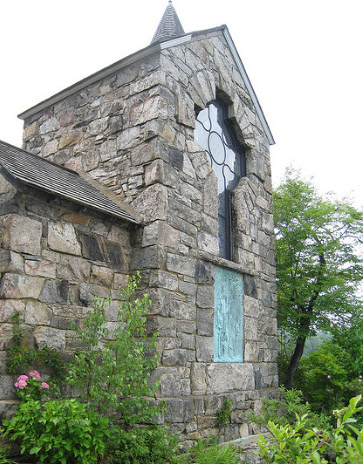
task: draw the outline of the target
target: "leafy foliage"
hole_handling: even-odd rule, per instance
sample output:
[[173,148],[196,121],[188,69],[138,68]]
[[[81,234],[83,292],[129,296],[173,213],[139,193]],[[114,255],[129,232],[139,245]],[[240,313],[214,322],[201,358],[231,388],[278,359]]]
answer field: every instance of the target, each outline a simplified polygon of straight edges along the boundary
[[260,448],[259,452],[263,463],[268,464],[276,463],[321,464],[335,463],[340,464],[354,463],[363,464],[363,429],[359,430],[352,425],[357,421],[353,416],[363,409],[357,406],[362,396],[357,396],[350,400],[348,407],[334,412],[337,418],[336,427],[332,430],[323,430],[308,427],[309,418],[307,414],[301,416],[297,415],[294,424],[278,425],[271,421],[268,424],[272,439],[261,436],[258,443]]
[[42,395],[49,390],[49,385],[45,382],[43,382],[39,373],[35,370],[28,372],[28,375],[22,375],[17,378],[17,381],[14,386],[17,390],[17,393],[21,400],[26,401],[30,399],[40,399]]
[[283,184],[273,194],[276,235],[277,283],[278,305],[278,322],[280,330],[294,342],[294,350],[290,358],[285,380],[285,385],[290,389],[292,380],[303,353],[306,338],[314,334],[317,329],[330,330],[332,323],[336,325],[347,323],[352,314],[361,310],[361,303],[356,292],[358,283],[363,280],[363,267],[358,248],[363,239],[363,214],[348,203],[335,200],[330,197],[322,198],[311,184],[301,180],[296,173],[289,172]]
[[113,329],[107,323],[105,312],[106,305],[112,304],[110,300],[96,299],[94,309],[84,321],[84,328],[78,328],[76,338],[82,345],[82,349],[78,352],[70,365],[67,382],[81,392],[81,397],[89,409],[93,409],[111,418],[110,433],[107,443],[106,463],[156,463],[171,462],[177,451],[177,439],[169,434],[166,427],[156,426],[156,422],[160,409],[150,404],[149,400],[153,397],[157,385],[150,385],[150,374],[157,364],[156,343],[157,333],[148,338],[145,327],[146,317],[151,303],[147,294],[138,299],[136,294],[140,278],[140,274],[130,277],[129,282],[119,299],[119,308]]
[[48,348],[46,346],[40,349],[31,347],[27,342],[24,331],[20,324],[20,314],[16,313],[12,318],[12,325],[13,331],[12,346],[8,348],[6,358],[6,372],[9,374],[15,374],[21,371],[29,370],[33,366],[48,366],[56,379],[60,380],[63,378],[65,366],[60,353],[53,349]]
[[237,450],[230,445],[220,445],[214,440],[205,440],[207,441],[198,440],[198,442],[185,454],[177,462],[183,463],[206,464],[238,464],[240,461]]
[[[0,443],[0,464],[10,464],[11,460],[10,462],[7,458],[7,456],[9,448],[8,446],[5,446]],[[2,428],[0,428],[0,440],[1,438],[2,432]]]
[[267,425],[270,421],[279,426],[283,426],[294,423],[296,416],[302,417],[305,416],[309,419],[307,425],[312,428],[329,429],[329,418],[323,414],[318,414],[312,411],[310,404],[304,400],[302,391],[294,389],[286,390],[283,386],[280,390],[279,398],[276,398],[268,400],[264,397],[262,408],[258,415],[250,414],[247,416],[252,422],[263,425]]
[[269,421],[269,430],[273,437],[273,441],[261,436],[259,441],[260,453],[264,463],[269,464],[280,462],[285,463],[293,462],[298,464],[321,463],[328,463],[325,459],[321,460],[318,450],[320,443],[320,438],[311,430],[305,431],[307,419],[305,415],[301,417],[297,416],[295,424],[293,425],[288,424],[284,426],[275,424]]
[[130,277],[129,283],[119,299],[119,309],[116,323],[108,324],[105,314],[106,305],[113,303],[109,300],[96,299],[94,308],[85,319],[83,328],[78,328],[76,338],[83,346],[69,366],[68,382],[81,394],[81,401],[74,399],[61,399],[40,403],[39,399],[41,380],[37,371],[18,377],[16,387],[21,397],[20,406],[13,418],[6,423],[6,436],[20,442],[22,453],[35,457],[37,462],[62,463],[91,463],[102,462],[110,464],[131,463],[159,464],[173,461],[177,454],[177,437],[168,434],[167,428],[155,425],[160,409],[150,405],[148,400],[153,396],[156,385],[149,385],[150,373],[157,363],[156,346],[156,333],[149,339],[145,330],[146,315],[151,304],[147,295],[137,299],[136,292],[140,275]]
[[347,373],[344,366],[342,353],[338,347],[326,341],[317,351],[311,353],[301,361],[302,380],[302,387],[308,400],[316,410],[324,410],[327,414],[340,404],[344,396],[343,392],[347,381]]
[[224,397],[223,399],[223,403],[221,407],[221,408],[216,411],[217,419],[217,424],[220,426],[226,425],[226,424],[230,423],[231,417],[231,408],[233,404],[232,401],[228,400],[228,398]]
[[363,320],[360,314],[357,314],[353,316],[348,325],[336,328],[333,332],[332,344],[339,347],[344,364],[350,379],[357,378],[361,375],[363,375]]
[[178,454],[178,440],[176,435],[169,434],[165,428],[157,425],[152,425],[134,429],[127,431],[120,427],[112,427],[110,430],[110,436],[107,443],[107,451],[104,462],[107,463],[134,464],[138,463],[149,464],[155,464],[174,463]]
[[351,397],[363,393],[363,376],[356,373],[353,365],[359,364],[359,360],[350,357],[350,354],[341,346],[333,340],[322,343],[318,349],[303,357],[301,361],[295,377],[294,385],[299,385],[303,393],[304,398],[308,400],[313,410],[317,412],[323,412],[330,415],[334,409],[341,407],[348,402]]
[[157,355],[155,351],[157,333],[148,340],[145,327],[146,315],[150,307],[150,300],[146,294],[141,298],[135,298],[135,293],[140,280],[140,276],[131,276],[128,285],[120,298],[120,308],[118,312],[117,321],[112,331],[108,328],[105,313],[105,305],[112,304],[110,300],[96,299],[94,311],[86,317],[83,328],[78,328],[76,337],[82,344],[82,350],[78,352],[69,367],[68,383],[82,392],[81,398],[87,403],[88,407],[96,410],[101,413],[107,413],[116,417],[126,426],[133,426],[138,423],[147,422],[152,422],[158,411],[154,407],[150,407],[148,401],[144,398],[153,396],[157,385],[149,386],[149,379],[151,372],[157,365]]
[[26,453],[37,458],[36,462],[54,464],[64,464],[72,462],[76,464],[97,463],[98,457],[104,454],[105,448],[105,438],[108,433],[109,419],[87,409],[87,406],[74,399],[48,401],[42,404],[39,400],[31,399],[27,401],[21,401],[20,405],[12,419],[4,422],[6,428],[4,436],[8,436],[11,440],[21,440],[21,454]]

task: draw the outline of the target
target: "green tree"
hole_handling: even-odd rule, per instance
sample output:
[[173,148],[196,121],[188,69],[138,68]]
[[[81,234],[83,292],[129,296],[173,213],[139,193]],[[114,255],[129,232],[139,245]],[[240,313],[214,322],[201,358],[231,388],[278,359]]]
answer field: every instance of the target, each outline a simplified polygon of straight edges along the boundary
[[353,378],[357,378],[363,375],[363,322],[361,314],[356,314],[351,318],[349,325],[340,327],[333,331],[333,336],[332,341],[334,345],[339,347],[340,351],[345,354],[345,360],[344,364],[352,379]]
[[348,322],[351,316],[361,310],[361,302],[357,295],[358,283],[363,280],[363,267],[359,253],[359,246],[363,240],[363,214],[347,202],[338,201],[331,196],[321,197],[311,183],[303,181],[296,172],[288,172],[284,181],[273,194],[276,235],[277,284],[278,306],[278,322],[280,331],[288,336],[293,345],[292,353],[289,358],[284,383],[287,388],[291,388],[293,378],[303,353],[307,337],[315,334],[317,329],[328,331],[332,325],[342,325]]
[[305,397],[309,402],[315,411],[323,411],[327,414],[331,414],[333,410],[345,404],[352,396],[347,388],[350,383],[350,379],[346,367],[346,356],[339,346],[329,341],[327,341],[320,346],[318,350],[311,352],[308,356],[304,356],[300,363],[301,379],[301,387]]
[[139,275],[129,277],[129,283],[120,296],[120,306],[113,329],[109,330],[105,313],[106,306],[113,303],[111,299],[95,299],[95,309],[87,315],[82,328],[77,329],[76,339],[81,343],[82,347],[69,366],[69,373],[67,380],[70,385],[77,388],[81,393],[81,399],[90,407],[100,413],[117,417],[126,429],[135,426],[135,424],[152,422],[158,413],[158,409],[149,405],[147,398],[152,398],[158,384],[149,385],[150,374],[157,364],[156,341],[157,333],[153,334],[151,338],[147,336],[145,324],[151,301],[146,293],[142,298],[136,298],[136,292],[141,279]]

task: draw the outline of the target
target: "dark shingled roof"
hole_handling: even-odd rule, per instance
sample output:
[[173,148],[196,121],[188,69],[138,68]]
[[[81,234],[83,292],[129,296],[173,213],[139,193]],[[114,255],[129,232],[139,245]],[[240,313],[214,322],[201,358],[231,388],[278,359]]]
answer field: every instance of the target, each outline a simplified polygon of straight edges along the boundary
[[185,33],[180,21],[174,8],[171,0],[169,2],[164,14],[151,42],[151,44],[158,42],[162,42],[182,35]]
[[36,188],[88,207],[133,223],[139,223],[136,213],[132,214],[132,209],[127,205],[121,205],[122,201],[117,200],[117,204],[88,181],[75,172],[63,167],[4,142],[0,140],[0,164],[12,177],[21,182]]

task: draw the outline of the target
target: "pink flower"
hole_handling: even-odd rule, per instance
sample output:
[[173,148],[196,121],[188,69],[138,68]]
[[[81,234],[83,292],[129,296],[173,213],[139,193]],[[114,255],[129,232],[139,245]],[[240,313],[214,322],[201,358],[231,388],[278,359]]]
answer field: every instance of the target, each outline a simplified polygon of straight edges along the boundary
[[18,387],[21,391],[22,390],[27,386],[27,382],[24,380],[20,380],[18,383]]
[[332,377],[329,375],[327,375],[327,378],[330,379]]
[[358,379],[358,382],[362,382],[362,379]]
[[27,375],[20,375],[17,379],[18,382],[22,381],[26,382],[30,379],[29,378]]
[[34,377],[38,380],[42,379],[41,378],[41,377],[38,371],[34,370],[32,371],[30,371],[29,374],[30,377]]
[[41,391],[43,389],[47,389],[48,391],[50,387],[49,386],[46,382],[42,382],[40,386]]
[[15,388],[19,388],[19,384],[17,381],[14,385]]

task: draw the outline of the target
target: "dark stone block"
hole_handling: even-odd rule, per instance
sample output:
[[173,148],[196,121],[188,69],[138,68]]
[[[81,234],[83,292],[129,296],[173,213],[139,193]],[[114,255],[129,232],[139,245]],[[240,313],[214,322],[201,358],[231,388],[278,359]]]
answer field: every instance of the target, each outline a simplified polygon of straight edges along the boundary
[[80,306],[91,307],[93,306],[94,301],[94,297],[88,290],[88,288],[87,284],[81,284],[78,290],[78,294],[77,296],[80,303],[79,304]]
[[197,323],[198,335],[210,336],[214,336],[213,335],[214,315],[213,310],[198,309],[197,314]]
[[193,404],[193,400],[168,400],[165,402],[166,406],[166,410],[164,415],[166,423],[180,423],[184,422],[186,423],[190,421],[192,412]]
[[164,351],[163,356],[163,365],[168,366],[184,366],[187,361],[187,350],[181,349],[173,349],[175,350],[170,350]]
[[95,261],[105,261],[100,246],[99,242],[96,237],[84,234],[81,233],[79,237],[81,242],[82,248],[82,256],[88,259]]
[[147,335],[150,336],[151,336],[159,330],[158,321],[156,317],[148,317],[145,326]]
[[57,286],[58,290],[59,297],[60,301],[68,302],[69,286],[69,282],[66,280],[64,279],[60,281]]
[[124,259],[122,247],[117,243],[113,242],[107,242],[106,244],[107,256],[107,261],[111,264],[113,268],[115,268],[119,270],[127,271],[128,270]]
[[256,390],[260,390],[262,387],[262,376],[259,368],[255,369],[255,386]]
[[63,330],[72,330],[74,321],[70,319],[67,319],[63,317],[59,317],[55,316],[51,318],[51,327],[57,328]]
[[[50,219],[54,219],[55,217],[54,210],[54,206],[53,205],[51,206],[44,202],[46,201],[39,201],[40,199],[38,198],[35,200],[31,199],[27,200],[26,203],[26,207],[27,211],[34,213],[42,217],[45,217]],[[46,194],[42,192],[43,197],[42,200],[47,199],[45,200],[50,200],[51,196],[46,197]]]
[[239,432],[238,425],[234,425],[230,424],[232,425],[226,425],[224,429],[225,441],[227,442],[238,439],[239,437]]
[[69,282],[66,280],[59,280],[55,281],[46,281],[42,292],[39,299],[41,302],[48,303],[67,304],[69,299]]
[[213,282],[212,273],[212,264],[204,261],[198,261],[196,265],[195,276],[197,284],[198,283],[211,283]]
[[1,203],[0,204],[0,215],[3,215],[11,213],[19,213],[20,209],[20,207],[16,204],[15,204],[11,201],[6,201]]
[[244,275],[244,291],[245,295],[255,298],[257,298],[257,289],[254,277],[253,277],[249,275]]
[[119,114],[118,116],[110,118],[109,125],[109,133],[112,134],[113,134],[122,130],[123,126],[123,123],[122,118]]
[[262,294],[262,301],[263,305],[267,307],[271,307],[272,305],[272,296],[270,291],[263,291]]
[[11,260],[10,250],[1,250],[0,255],[0,272],[2,273],[7,271]]
[[183,168],[183,159],[184,157],[182,152],[176,149],[169,147],[169,156],[170,164],[174,167],[180,170],[184,169]]

